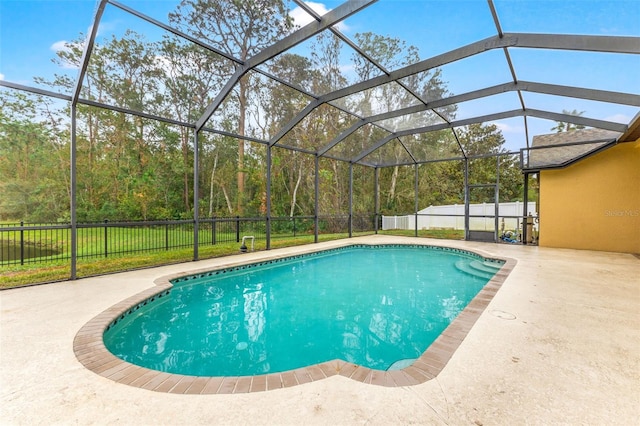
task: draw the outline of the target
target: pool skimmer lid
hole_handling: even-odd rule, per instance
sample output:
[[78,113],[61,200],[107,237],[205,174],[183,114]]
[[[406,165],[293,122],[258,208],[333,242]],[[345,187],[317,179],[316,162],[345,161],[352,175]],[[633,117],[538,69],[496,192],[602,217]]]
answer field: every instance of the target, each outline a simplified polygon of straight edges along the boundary
[[506,320],[515,320],[517,317],[515,315],[508,312],[503,311],[499,310],[493,310],[492,309],[491,314],[498,318]]

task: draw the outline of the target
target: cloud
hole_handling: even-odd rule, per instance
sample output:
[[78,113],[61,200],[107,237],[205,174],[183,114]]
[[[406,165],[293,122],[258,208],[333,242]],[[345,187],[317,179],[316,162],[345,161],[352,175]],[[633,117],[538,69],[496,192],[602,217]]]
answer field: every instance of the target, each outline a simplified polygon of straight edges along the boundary
[[513,126],[503,122],[490,122],[490,124],[492,124],[496,126],[502,133],[522,133],[525,129],[521,126]]
[[5,79],[5,75],[1,73],[0,74],[0,81]]
[[[119,22],[117,21],[101,21],[99,25],[98,30],[96,36],[100,37],[106,34],[114,32],[119,26]],[[92,28],[92,24],[91,26],[89,26],[87,34],[90,34]]]
[[355,75],[355,68],[356,70],[355,64],[351,63],[347,64],[343,64],[339,65],[339,67],[340,71],[344,74],[353,75]]
[[[293,21],[295,26],[302,27],[310,23],[315,20],[315,19],[300,7],[295,7],[289,14]],[[322,16],[331,10],[321,3],[313,2],[308,1],[304,3],[308,6],[319,15]],[[342,22],[335,25],[336,29],[344,32],[349,29],[347,25]]]
[[[82,42],[70,42],[66,40],[60,40],[53,43],[50,47],[51,51],[57,52],[61,51],[70,52],[72,45],[81,49],[83,48]],[[112,32],[117,28],[118,24],[117,22],[100,22],[96,36],[96,38],[101,36],[106,32]],[[91,33],[93,26],[94,25],[90,25],[87,29],[86,35],[85,36]]]
[[191,73],[197,73],[197,66],[188,61],[181,62],[179,67],[170,60],[167,56],[161,55],[155,55],[154,60],[155,64],[160,68],[167,71],[171,76],[177,76],[188,75]]
[[616,115],[609,116],[604,119],[605,121],[609,121],[618,123],[627,124],[632,120],[632,118],[624,114],[614,114]]
[[51,51],[57,52],[62,51],[69,52],[71,51],[69,42],[65,40],[59,40],[61,41],[54,42],[50,47]]
[[[53,43],[50,47],[51,50],[57,53],[60,52],[64,52],[68,53],[71,52],[71,48],[74,46],[74,42],[69,42],[65,40],[61,40]],[[62,59],[60,64],[61,68],[66,69],[78,69],[78,65],[69,61]],[[76,47],[83,48],[79,43],[75,43]]]

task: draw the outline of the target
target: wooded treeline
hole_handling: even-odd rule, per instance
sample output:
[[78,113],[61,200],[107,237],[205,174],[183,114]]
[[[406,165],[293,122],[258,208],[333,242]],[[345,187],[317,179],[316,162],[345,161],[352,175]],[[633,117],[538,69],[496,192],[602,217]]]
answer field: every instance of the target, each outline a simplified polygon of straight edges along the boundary
[[[188,123],[195,123],[239,65],[228,57],[246,60],[296,29],[282,1],[185,0],[168,18],[168,23],[227,55],[217,54],[168,33],[150,40],[132,30],[97,41],[83,85],[81,98]],[[205,126],[224,131],[225,135],[204,131],[199,136],[199,203],[201,216],[263,216],[266,212],[266,144],[258,142],[272,139],[312,98],[383,73],[327,30],[295,51],[308,50],[307,55],[285,52],[243,76]],[[80,104],[77,109],[77,212],[79,221],[193,218],[193,129],[88,105]],[[70,103],[4,88],[0,93],[0,220],[22,220],[32,222],[69,220],[70,180]],[[284,136],[279,144],[315,153],[359,119],[344,110],[366,116],[412,105],[409,94],[395,82],[320,106]],[[273,216],[314,215],[314,155],[277,146],[272,151],[271,212]],[[390,133],[369,123],[326,152],[330,158],[320,158],[320,214],[348,213],[349,163],[337,159],[349,160]],[[432,132],[403,138],[403,144],[422,157],[435,160],[460,156],[460,144],[469,155],[503,152],[504,139],[495,125],[473,125],[457,130],[458,141],[451,131]],[[463,162],[432,162],[419,166],[419,207],[464,202]],[[414,211],[414,166],[395,166],[380,168],[379,192],[381,213],[404,213]],[[400,40],[371,33],[355,34],[355,42],[385,69],[392,70],[420,60],[418,50]],[[432,100],[452,95],[439,68],[408,77],[402,83],[424,99]],[[374,168],[355,164],[353,168],[354,212],[374,213]],[[522,200],[522,177],[514,157],[500,157],[500,201]],[[470,161],[470,183],[493,183],[496,179],[496,158]],[[53,60],[65,68],[80,66],[83,35],[77,41],[68,43]],[[391,164],[407,160],[407,152],[399,142],[390,143],[366,157]],[[419,116],[421,126],[456,117],[455,105]],[[70,93],[76,82],[61,74],[50,81],[39,80],[55,92]],[[399,129],[411,125],[415,117],[403,116],[389,124]]]

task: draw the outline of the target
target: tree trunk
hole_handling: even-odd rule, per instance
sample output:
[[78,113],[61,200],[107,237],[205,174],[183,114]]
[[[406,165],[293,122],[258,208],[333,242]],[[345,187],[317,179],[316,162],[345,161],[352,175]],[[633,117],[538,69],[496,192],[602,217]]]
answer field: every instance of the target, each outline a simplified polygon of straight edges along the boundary
[[190,211],[189,182],[188,161],[188,151],[189,153],[188,145],[189,141],[187,135],[187,131],[181,127],[181,139],[183,159],[184,168],[183,179],[183,194],[185,206],[185,212]]
[[[243,215],[245,185],[244,164],[245,141],[241,139],[238,142],[238,161],[237,184],[237,214],[241,216]],[[246,106],[247,101],[246,96],[247,87],[244,79],[241,79],[239,83],[239,111],[238,132],[240,136],[245,136]]]
[[342,194],[339,176],[339,171],[337,166],[338,162],[336,160],[332,161],[333,175],[335,188],[335,194],[333,198],[334,210],[336,212],[341,212],[341,206],[343,205],[342,198]]
[[[375,183],[374,187],[375,195],[374,193],[374,198],[375,202],[374,209],[375,213],[379,213],[380,211],[380,179],[376,180],[375,181],[375,176],[374,179]],[[376,198],[375,194],[379,194]]]
[[218,152],[216,149],[216,153],[214,159],[214,164],[212,168],[210,179],[210,184],[209,205],[209,209],[208,216],[210,219],[213,215],[213,206],[214,180],[215,172],[217,167],[218,157]]
[[221,188],[226,201],[229,213],[231,216],[233,213],[233,207],[227,192],[225,187],[222,183],[221,186],[220,184]]
[[395,196],[396,186],[399,169],[399,167],[398,166],[394,166],[393,173],[392,173],[390,189],[389,188],[388,202],[389,204],[394,200]]
[[301,165],[300,167],[296,183],[294,187],[291,204],[290,213],[290,217],[293,217],[295,209],[297,197],[297,192],[299,188],[302,176],[303,171],[303,167]]

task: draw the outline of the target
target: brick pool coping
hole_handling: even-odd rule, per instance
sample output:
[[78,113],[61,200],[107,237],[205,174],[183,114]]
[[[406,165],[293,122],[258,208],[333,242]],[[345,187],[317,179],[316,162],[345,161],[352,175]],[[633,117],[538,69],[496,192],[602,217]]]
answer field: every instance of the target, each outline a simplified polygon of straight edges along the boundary
[[[106,329],[119,319],[160,297],[166,297],[172,286],[170,280],[219,268],[212,267],[169,275],[155,280],[155,287],[145,290],[114,305],[92,319],[79,330],[74,339],[73,347],[77,360],[89,370],[115,382],[158,392],[178,394],[224,394],[258,392],[289,387],[320,380],[338,375],[367,384],[394,387],[417,385],[434,378],[441,372],[516,265],[516,259],[491,256],[480,251],[462,249],[486,258],[504,260],[503,266],[441,334],[413,364],[401,370],[385,371],[375,370],[337,359],[285,372],[254,376],[200,377],[161,372],[132,364],[113,355],[104,345],[103,336]],[[246,261],[222,266],[220,268],[251,263]],[[283,254],[266,260],[288,257],[292,254]]]

